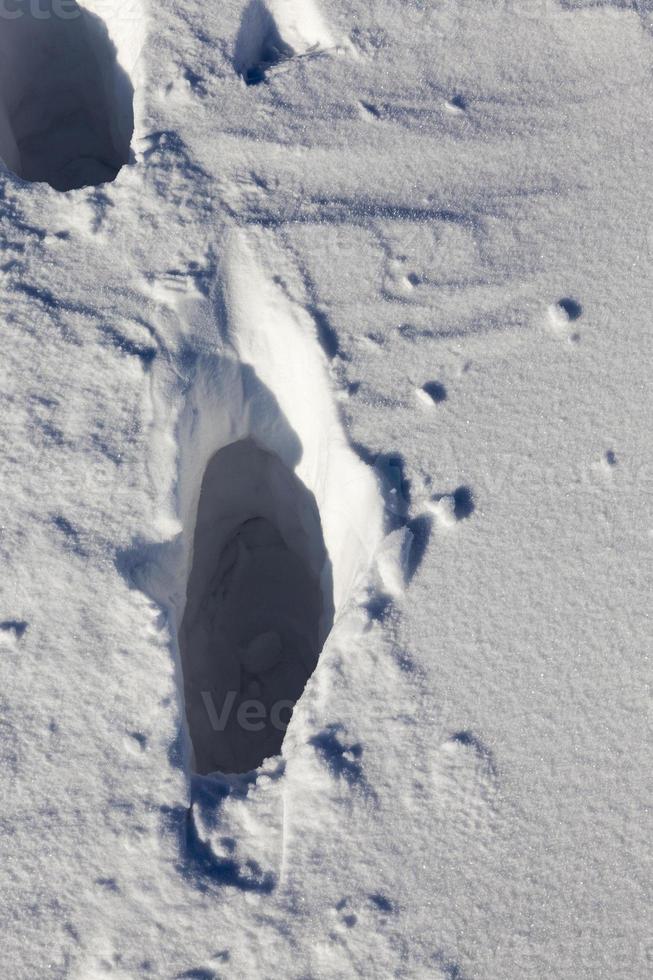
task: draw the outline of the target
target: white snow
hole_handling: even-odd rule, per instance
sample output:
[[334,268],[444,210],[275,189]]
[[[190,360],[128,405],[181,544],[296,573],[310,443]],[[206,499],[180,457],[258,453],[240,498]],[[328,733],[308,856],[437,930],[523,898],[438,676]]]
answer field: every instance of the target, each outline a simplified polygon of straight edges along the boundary
[[16,1],[0,9],[0,324],[2,328],[0,578],[0,913],[3,977],[83,980],[400,977],[477,980],[646,978],[653,964],[649,911],[651,448],[651,196],[652,3],[590,0],[225,0],[218,4],[140,0]]

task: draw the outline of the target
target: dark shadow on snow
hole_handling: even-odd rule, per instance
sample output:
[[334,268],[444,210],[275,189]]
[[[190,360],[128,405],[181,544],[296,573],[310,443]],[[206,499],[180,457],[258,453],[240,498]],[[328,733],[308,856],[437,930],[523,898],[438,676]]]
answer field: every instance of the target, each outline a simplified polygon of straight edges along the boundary
[[133,89],[130,79],[118,63],[117,52],[101,19],[70,0],[64,17],[58,0],[40,0],[39,4],[26,4],[19,17],[0,19],[0,157],[8,168],[25,181],[47,183],[60,192],[112,181],[130,158],[130,144],[134,126]]
[[235,45],[234,64],[236,70],[248,86],[258,85],[266,81],[266,74],[270,68],[292,57],[295,52],[282,38],[274,18],[263,0],[251,0],[244,13]]
[[342,729],[341,725],[333,724],[311,738],[310,742],[331,773],[340,778],[344,778],[350,784],[359,782],[364,778],[361,761],[363,750],[360,744],[345,745],[338,736]]
[[[162,629],[167,619],[170,631],[179,630],[179,698],[186,720],[171,750],[171,761],[199,773],[248,773],[279,754],[292,711],[317,663],[334,619],[332,573],[315,498],[293,472],[303,449],[284,417],[276,400],[250,366],[230,364],[222,370],[238,373],[245,401],[257,418],[268,419],[272,431],[286,444],[288,467],[278,456],[261,448],[253,439],[242,439],[225,447],[211,458],[204,474],[194,532],[193,562],[186,588],[187,599],[181,625],[170,596],[180,596],[183,545],[181,537],[162,544],[137,543],[116,556],[117,566],[129,585],[150,596],[160,608]],[[198,360],[187,357],[187,369],[191,375],[200,369]]]

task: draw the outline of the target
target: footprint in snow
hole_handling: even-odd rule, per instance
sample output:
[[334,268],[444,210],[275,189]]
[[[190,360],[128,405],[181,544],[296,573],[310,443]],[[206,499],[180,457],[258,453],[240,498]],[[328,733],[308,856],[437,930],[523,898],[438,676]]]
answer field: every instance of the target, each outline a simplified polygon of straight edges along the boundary
[[317,8],[312,0],[251,0],[243,15],[234,50],[234,67],[247,86],[256,86],[265,82],[271,69],[292,58],[317,52],[333,46],[333,42]]
[[398,911],[396,904],[380,891],[367,895],[365,901],[361,900],[355,904],[350,896],[344,896],[335,906],[333,911],[338,918],[339,925],[347,929],[352,929],[360,923],[367,928],[372,927],[375,922],[382,925],[388,916],[395,915]]
[[219,451],[208,464],[201,489],[187,604],[179,635],[184,673],[186,710],[194,754],[196,772],[249,772],[279,753],[292,711],[317,663],[319,653],[332,621],[332,598],[316,571],[328,562],[315,498],[281,460],[246,438]]
[[56,190],[63,192],[113,181],[122,167],[129,161],[133,124],[133,86],[118,61],[117,52],[103,21],[71,0],[72,13],[57,16],[56,0],[42,0],[14,16],[5,15],[0,32],[0,114],[6,122],[0,129],[0,156],[7,167],[25,181],[47,183]]

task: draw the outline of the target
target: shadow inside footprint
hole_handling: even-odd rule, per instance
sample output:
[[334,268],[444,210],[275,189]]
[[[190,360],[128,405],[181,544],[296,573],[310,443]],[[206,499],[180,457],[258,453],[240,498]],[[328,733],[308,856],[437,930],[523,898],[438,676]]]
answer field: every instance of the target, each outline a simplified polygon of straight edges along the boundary
[[101,19],[70,0],[65,17],[60,14],[58,0],[42,0],[11,19],[7,13],[0,28],[0,156],[9,169],[26,181],[47,183],[60,192],[114,180],[123,165],[129,161],[133,125],[133,90],[130,80],[118,63],[117,52]]
[[315,667],[333,620],[333,602],[328,562],[315,498],[278,457],[259,448],[252,439],[243,439],[217,452],[208,464],[201,489],[195,533],[193,562],[188,584],[186,608],[179,637],[184,678],[185,702],[196,772],[245,773],[257,768],[265,759],[279,754],[291,713]]
[[265,81],[267,70],[292,56],[296,53],[281,37],[276,21],[263,0],[251,0],[243,15],[235,46],[234,59],[234,66],[248,86],[258,85]]

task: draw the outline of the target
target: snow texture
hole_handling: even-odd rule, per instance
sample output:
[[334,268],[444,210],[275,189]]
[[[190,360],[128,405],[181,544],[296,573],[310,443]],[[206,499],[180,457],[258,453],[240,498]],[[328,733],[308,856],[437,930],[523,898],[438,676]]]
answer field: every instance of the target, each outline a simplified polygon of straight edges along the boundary
[[595,980],[651,976],[649,758],[651,500],[653,198],[650,190],[653,4],[647,0],[225,0],[217,5],[188,0],[12,0],[0,9],[0,323],[2,327],[0,557],[0,913],[3,976],[23,980],[435,978],[439,980]]

